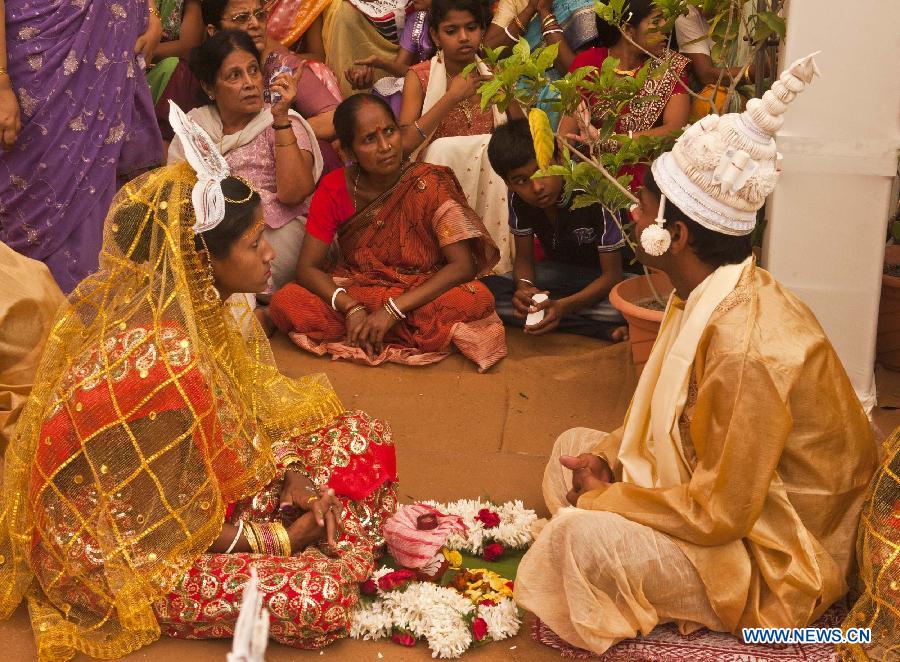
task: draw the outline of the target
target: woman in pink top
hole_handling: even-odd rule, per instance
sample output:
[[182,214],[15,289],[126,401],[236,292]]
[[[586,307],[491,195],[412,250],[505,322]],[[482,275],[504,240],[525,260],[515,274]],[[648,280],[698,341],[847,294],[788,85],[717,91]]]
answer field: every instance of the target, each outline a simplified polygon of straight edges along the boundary
[[[246,179],[260,195],[267,228],[263,235],[276,251],[276,257],[272,263],[272,285],[277,289],[292,279],[304,233],[310,197],[322,172],[322,158],[312,128],[299,114],[290,109],[296,94],[294,78],[286,73],[280,75],[268,88],[281,97],[270,107],[263,102],[264,81],[257,48],[246,32],[226,30],[217,33],[194,52],[190,67],[212,103],[190,111],[189,116],[210,135],[229,164],[232,174]],[[176,136],[169,149],[169,162],[185,160],[182,145]]]

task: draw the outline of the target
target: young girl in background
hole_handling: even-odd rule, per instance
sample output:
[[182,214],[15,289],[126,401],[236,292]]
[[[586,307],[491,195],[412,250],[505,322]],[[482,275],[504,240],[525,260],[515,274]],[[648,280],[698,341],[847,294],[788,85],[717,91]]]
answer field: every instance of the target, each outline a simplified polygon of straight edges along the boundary
[[[488,7],[477,0],[433,0],[429,14],[429,34],[438,52],[431,59],[412,66],[406,74],[399,120],[402,130],[404,152],[409,153],[417,160],[450,167],[459,181],[470,205],[480,216],[501,253],[500,263],[494,268],[503,273],[511,268],[505,182],[491,168],[487,155],[487,145],[494,127],[506,122],[506,117],[493,106],[481,110],[478,87],[490,77],[490,71],[477,57],[490,16]],[[472,63],[477,63],[476,69],[464,77],[461,72]]]

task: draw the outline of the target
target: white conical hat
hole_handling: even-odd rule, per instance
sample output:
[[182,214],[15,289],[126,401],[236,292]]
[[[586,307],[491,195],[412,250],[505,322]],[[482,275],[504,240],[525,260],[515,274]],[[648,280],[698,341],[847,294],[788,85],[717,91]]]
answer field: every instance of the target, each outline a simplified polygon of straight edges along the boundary
[[813,53],[793,63],[763,96],[749,101],[745,111],[722,116],[710,115],[690,126],[676,142],[671,152],[666,152],[654,161],[651,169],[655,180],[664,196],[693,220],[707,228],[728,235],[737,236],[752,233],[756,223],[756,214],[776,185],[780,170],[781,155],[777,151],[774,135],[784,122],[783,114],[789,103],[812,82],[813,77],[819,73]]

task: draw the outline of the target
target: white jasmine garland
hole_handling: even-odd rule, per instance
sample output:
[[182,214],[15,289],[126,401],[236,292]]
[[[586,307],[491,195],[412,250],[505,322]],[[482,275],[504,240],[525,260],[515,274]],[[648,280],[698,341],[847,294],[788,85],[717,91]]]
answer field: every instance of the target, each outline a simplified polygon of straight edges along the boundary
[[[448,538],[446,545],[451,550],[463,551],[475,555],[481,554],[486,545],[495,542],[499,543],[508,549],[520,549],[528,547],[533,541],[531,526],[538,517],[533,510],[525,508],[520,500],[507,502],[499,506],[488,501],[464,499],[444,504],[433,501],[421,502],[443,512],[461,517],[468,530],[465,536],[455,533]],[[476,518],[482,508],[498,513],[501,522],[496,528],[486,529],[482,522]]]
[[[379,587],[375,601],[362,600],[353,615],[349,636],[358,639],[379,639],[391,636],[394,629],[406,630],[417,638],[425,638],[433,658],[447,659],[459,657],[474,644],[470,624],[475,615],[483,618],[488,625],[488,636],[494,640],[500,640],[516,635],[520,626],[519,613],[513,601],[507,597],[494,606],[483,605],[475,606],[469,599],[452,589],[429,582],[412,582],[404,589],[382,591]],[[393,571],[387,567],[380,567],[373,575],[374,581]]]
[[521,623],[517,606],[511,598],[505,598],[495,605],[478,605],[477,616],[486,621],[488,636],[495,641],[499,641],[514,636],[518,633]]

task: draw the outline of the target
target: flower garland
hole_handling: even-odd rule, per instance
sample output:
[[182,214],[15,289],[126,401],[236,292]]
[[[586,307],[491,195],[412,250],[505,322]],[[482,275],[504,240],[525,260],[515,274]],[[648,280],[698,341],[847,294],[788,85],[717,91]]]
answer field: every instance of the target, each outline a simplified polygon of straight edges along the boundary
[[432,501],[421,502],[445,513],[461,517],[468,530],[467,535],[451,534],[446,543],[447,549],[465,552],[474,555],[482,555],[488,561],[497,560],[505,551],[528,548],[533,543],[532,524],[538,519],[535,511],[525,508],[520,500],[507,502],[499,506],[488,501],[464,499],[445,504]]
[[[381,566],[360,588],[361,599],[353,617],[350,634],[353,638],[370,640],[388,638],[400,645],[415,646],[419,639],[424,639],[435,658],[457,658],[474,645],[506,639],[517,634],[521,625],[521,615],[513,599],[513,582],[485,568],[463,569],[461,551],[494,562],[507,551],[525,549],[533,542],[531,528],[537,517],[533,510],[526,509],[520,500],[499,505],[476,499],[443,504],[431,501],[421,502],[444,514],[458,516],[466,527],[466,533],[450,533],[441,551],[424,567],[393,569]],[[437,527],[410,520],[403,525],[430,532]],[[448,567],[455,571],[446,587],[439,583]],[[426,514],[417,518],[436,520],[435,514]]]
[[512,583],[489,570],[479,569],[463,571],[446,587],[429,582],[415,581],[415,573],[408,570],[394,570],[383,566],[361,587],[363,598],[354,613],[350,634],[352,638],[372,640],[390,637],[393,642],[406,646],[414,646],[419,638],[424,638],[434,657],[443,659],[459,657],[473,645],[501,640],[517,635],[521,624],[520,614],[512,598]]

